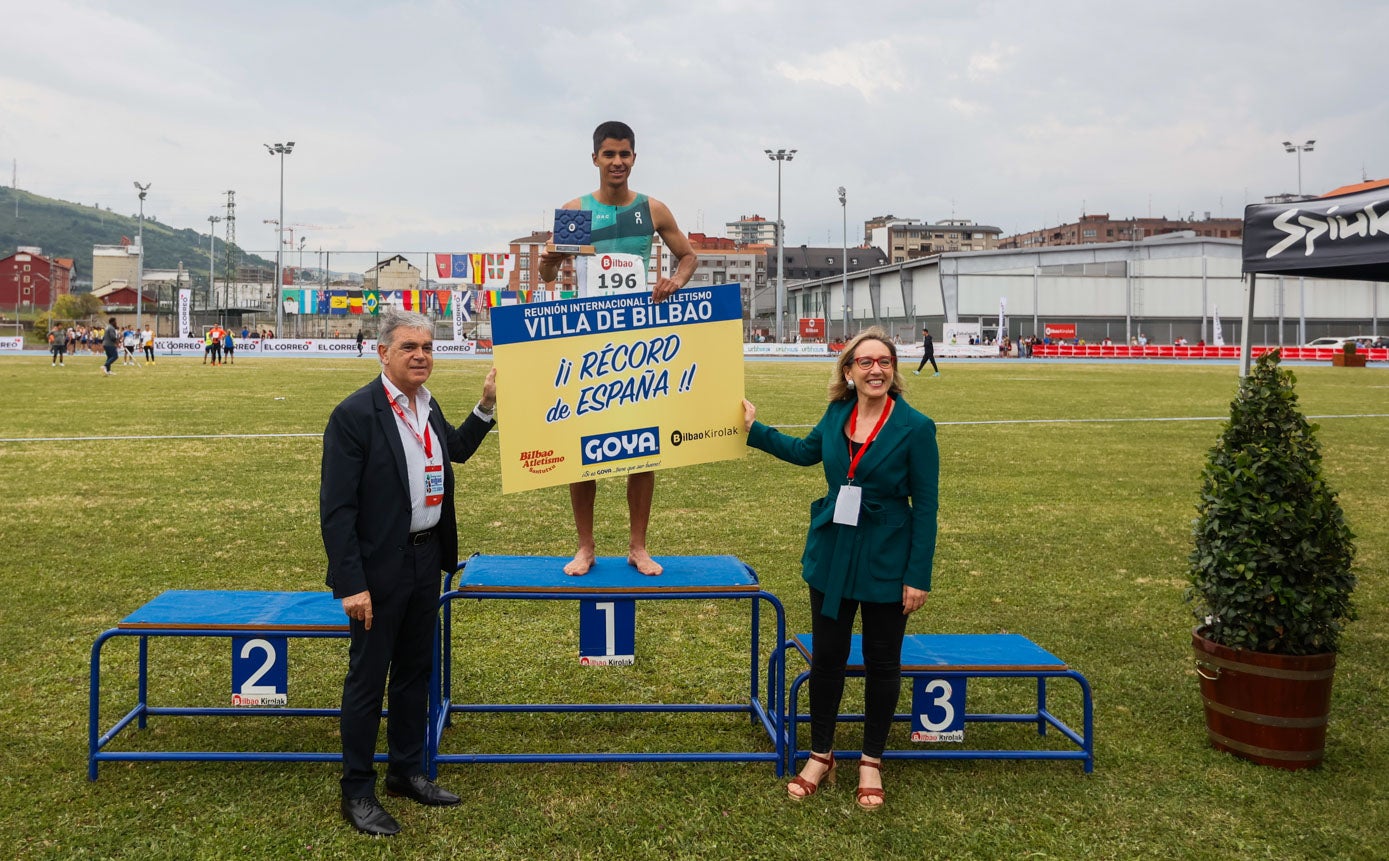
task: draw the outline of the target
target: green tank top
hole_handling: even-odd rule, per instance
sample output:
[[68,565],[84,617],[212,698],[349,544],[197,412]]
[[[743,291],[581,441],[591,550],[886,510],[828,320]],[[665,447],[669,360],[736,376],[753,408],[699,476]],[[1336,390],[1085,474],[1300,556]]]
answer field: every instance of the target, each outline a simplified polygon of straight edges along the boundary
[[648,197],[639,193],[632,203],[624,207],[615,207],[598,202],[591,193],[581,198],[581,209],[592,211],[592,243],[598,252],[633,254],[641,257],[645,266],[649,267],[654,231]]

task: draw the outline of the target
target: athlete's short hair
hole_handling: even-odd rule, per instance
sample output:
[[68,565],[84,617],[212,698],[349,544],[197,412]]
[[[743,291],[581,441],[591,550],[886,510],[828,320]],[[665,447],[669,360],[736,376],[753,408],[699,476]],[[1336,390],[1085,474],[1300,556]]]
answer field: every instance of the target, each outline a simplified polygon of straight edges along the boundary
[[630,142],[635,152],[635,135],[630,126],[619,121],[608,121],[598,125],[593,134],[593,150],[594,154],[598,153],[604,139],[625,140]]

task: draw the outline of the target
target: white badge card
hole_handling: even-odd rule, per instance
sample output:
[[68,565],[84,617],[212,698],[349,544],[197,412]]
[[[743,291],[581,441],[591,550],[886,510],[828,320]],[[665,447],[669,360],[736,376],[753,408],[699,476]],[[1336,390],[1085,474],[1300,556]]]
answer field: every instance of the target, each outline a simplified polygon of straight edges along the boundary
[[844,485],[840,487],[835,506],[833,518],[834,523],[851,526],[857,526],[861,505],[862,488],[855,485]]

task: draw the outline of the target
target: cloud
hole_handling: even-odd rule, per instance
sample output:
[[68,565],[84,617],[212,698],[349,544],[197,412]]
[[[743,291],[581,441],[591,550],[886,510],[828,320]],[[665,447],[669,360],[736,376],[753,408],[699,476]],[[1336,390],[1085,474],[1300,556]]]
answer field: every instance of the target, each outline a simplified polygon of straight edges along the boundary
[[970,55],[967,64],[967,77],[973,81],[979,81],[997,76],[1007,68],[1010,59],[1017,51],[1016,47],[1002,47],[995,41],[987,52],[978,52]]
[[904,89],[904,75],[896,54],[896,46],[890,40],[879,40],[832,49],[808,56],[798,63],[783,61],[776,64],[775,70],[788,80],[796,83],[813,82],[856,90],[865,101],[874,102],[882,91],[896,92]]

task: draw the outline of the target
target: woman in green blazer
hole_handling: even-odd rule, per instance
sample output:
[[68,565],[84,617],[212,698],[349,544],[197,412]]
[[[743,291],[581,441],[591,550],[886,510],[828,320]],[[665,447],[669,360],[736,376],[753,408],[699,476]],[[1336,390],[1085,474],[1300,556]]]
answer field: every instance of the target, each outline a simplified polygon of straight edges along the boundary
[[829,387],[829,407],[806,438],[791,437],[755,420],[756,406],[743,400],[748,444],[798,466],[823,465],[828,492],[810,505],[810,520],[802,564],[802,577],[809,584],[813,641],[810,677],[811,755],[804,769],[788,784],[787,793],[797,801],[814,793],[822,780],[833,775],[835,726],[840,706],[855,614],[862,616],[865,687],[864,742],[859,768],[858,805],[875,810],[884,802],[880,771],[882,754],[900,695],[900,657],[907,616],[924,605],[930,586],[937,530],[939,458],[934,422],[902,399],[895,344],[876,326],[855,337],[840,354]]

